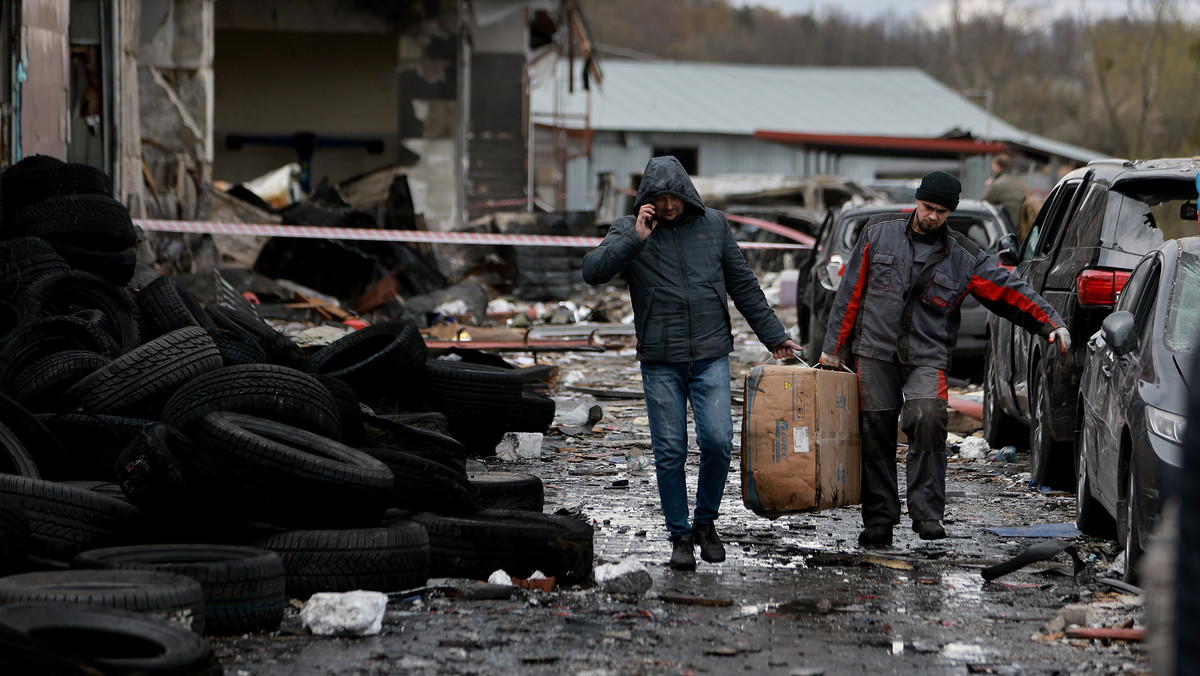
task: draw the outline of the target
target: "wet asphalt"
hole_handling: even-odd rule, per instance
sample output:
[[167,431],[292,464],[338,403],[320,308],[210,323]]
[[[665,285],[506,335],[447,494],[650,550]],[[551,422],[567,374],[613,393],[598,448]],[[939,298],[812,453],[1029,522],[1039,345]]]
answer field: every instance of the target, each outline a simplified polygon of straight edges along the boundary
[[[634,558],[651,573],[653,588],[640,598],[615,598],[593,585],[556,588],[548,592],[518,589],[487,600],[464,596],[464,583],[433,581],[431,591],[391,599],[380,635],[362,638],[326,638],[307,636],[293,607],[276,633],[210,640],[229,675],[326,674],[792,674],[1148,674],[1149,662],[1139,643],[1072,639],[1050,623],[1066,605],[1081,605],[1095,627],[1142,627],[1141,597],[1119,591],[1098,579],[1119,575],[1116,544],[1080,536],[1075,541],[1088,567],[1073,577],[1065,554],[986,583],[979,572],[1039,540],[995,533],[990,529],[1073,523],[1074,496],[1028,487],[1028,454],[1019,452],[1016,463],[960,459],[949,449],[947,540],[923,541],[911,532],[905,515],[890,548],[862,549],[855,540],[861,524],[857,506],[794,514],[771,520],[755,515],[741,504],[738,441],[717,527],[727,546],[727,561],[716,565],[700,561],[695,572],[672,571],[665,564],[670,554],[651,467],[631,468],[639,456],[652,460],[644,404],[637,398],[597,398],[604,417],[590,429],[555,430],[544,438],[541,458],[507,461],[480,459],[492,469],[536,474],[545,483],[546,511],[576,514],[593,523],[596,565]],[[560,368],[550,395],[562,400],[584,397],[571,387],[633,391],[641,389],[631,348],[595,353],[554,353],[537,357]],[[745,374],[769,355],[748,336],[738,335],[745,343],[733,355],[735,431],[740,429],[740,384]],[[693,449],[686,469],[693,496],[699,453]]]

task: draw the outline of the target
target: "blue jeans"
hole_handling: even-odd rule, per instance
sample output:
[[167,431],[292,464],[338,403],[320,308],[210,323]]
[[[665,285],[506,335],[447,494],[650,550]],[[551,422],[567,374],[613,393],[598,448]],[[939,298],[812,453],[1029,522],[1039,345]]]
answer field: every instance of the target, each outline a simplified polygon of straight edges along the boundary
[[727,355],[698,361],[675,363],[641,363],[641,369],[651,434],[659,494],[667,528],[672,539],[691,533],[688,523],[688,498],[685,480],[685,466],[687,458],[687,403],[691,403],[700,454],[694,523],[711,523],[717,519],[730,464],[733,439],[729,361]]

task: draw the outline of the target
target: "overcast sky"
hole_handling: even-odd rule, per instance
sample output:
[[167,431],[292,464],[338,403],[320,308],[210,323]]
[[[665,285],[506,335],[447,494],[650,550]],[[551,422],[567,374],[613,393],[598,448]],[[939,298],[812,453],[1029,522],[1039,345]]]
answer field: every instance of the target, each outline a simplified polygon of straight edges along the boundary
[[[949,15],[950,0],[732,0],[735,5],[759,5],[776,9],[785,14],[798,14],[834,7],[845,13],[864,19],[872,19],[882,17],[890,12],[900,19],[906,19],[914,16],[931,21],[945,20]],[[972,6],[984,6],[1035,9],[1049,14],[1049,18],[1066,14],[1077,14],[1084,12],[1093,17],[1127,12],[1131,0],[960,0],[960,12],[968,12]],[[1200,19],[1200,0],[1177,0],[1186,16],[1195,20]],[[1145,10],[1147,0],[1133,0],[1134,5]]]

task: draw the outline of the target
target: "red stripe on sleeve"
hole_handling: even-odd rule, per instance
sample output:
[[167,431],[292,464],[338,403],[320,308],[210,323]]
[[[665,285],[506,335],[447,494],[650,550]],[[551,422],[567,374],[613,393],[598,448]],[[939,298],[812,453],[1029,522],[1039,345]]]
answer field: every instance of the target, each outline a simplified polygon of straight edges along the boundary
[[944,401],[948,401],[948,386],[944,371],[940,370],[938,372],[938,397]]
[[988,300],[1002,302],[1013,307],[1033,317],[1042,324],[1052,324],[1048,315],[1034,302],[1018,291],[1009,287],[998,285],[991,281],[976,275],[971,280],[972,290]]
[[859,274],[845,311],[839,332],[835,354],[840,354],[842,347],[851,335],[861,303],[866,281],[867,272],[869,268],[869,243],[864,243],[863,251],[859,261]]

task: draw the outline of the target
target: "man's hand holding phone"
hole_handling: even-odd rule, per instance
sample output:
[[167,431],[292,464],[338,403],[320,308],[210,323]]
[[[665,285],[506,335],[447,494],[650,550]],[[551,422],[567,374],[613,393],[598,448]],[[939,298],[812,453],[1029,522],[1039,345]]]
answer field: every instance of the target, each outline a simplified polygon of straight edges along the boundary
[[656,220],[654,219],[655,211],[653,204],[648,203],[642,205],[639,209],[636,224],[636,228],[639,236],[643,241],[648,238],[656,225]]

